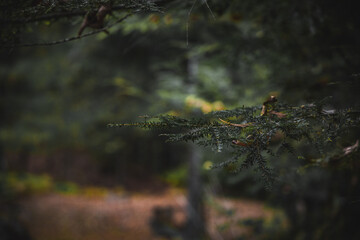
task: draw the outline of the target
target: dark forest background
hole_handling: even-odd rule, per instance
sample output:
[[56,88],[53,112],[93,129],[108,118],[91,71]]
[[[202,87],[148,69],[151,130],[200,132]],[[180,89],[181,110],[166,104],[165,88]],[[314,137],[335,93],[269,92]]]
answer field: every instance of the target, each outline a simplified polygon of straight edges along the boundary
[[[104,192],[115,192],[122,196],[136,194],[160,195],[173,188],[186,190],[189,184],[188,160],[196,153],[201,159],[200,175],[208,208],[217,208],[209,199],[219,197],[259,201],[276,213],[271,221],[266,217],[232,222],[233,210],[223,212],[226,222],[217,228],[220,235],[208,237],[212,239],[358,239],[360,234],[357,224],[360,208],[359,159],[331,168],[308,164],[315,156],[305,145],[296,145],[297,156],[288,154],[272,164],[281,174],[278,181],[270,191],[265,189],[258,173],[248,170],[234,174],[228,168],[210,170],[211,164],[227,157],[225,153],[215,153],[203,148],[184,143],[166,143],[161,131],[150,131],[133,128],[108,128],[107,123],[142,121],[146,115],[171,114],[178,116],[195,116],[212,111],[259,105],[270,95],[276,96],[281,102],[300,106],[331,96],[329,106],[336,109],[356,108],[359,104],[360,52],[360,15],[354,1],[291,1],[277,0],[271,1],[239,0],[175,1],[152,1],[161,11],[145,10],[134,14],[105,32],[52,46],[20,46],[29,43],[42,44],[77,35],[84,16],[80,16],[16,23],[11,12],[22,8],[35,9],[30,18],[44,13],[35,10],[49,2],[63,11],[72,11],[71,5],[57,5],[51,1],[21,1],[18,6],[9,1],[2,1],[0,24],[1,41],[0,74],[0,165],[1,171],[0,239],[40,239],[21,217],[23,202],[36,196],[47,194],[84,195],[87,189],[92,189],[91,194],[102,197]],[[358,127],[343,137],[338,146],[342,148],[354,146],[359,137]],[[229,230],[233,224],[249,230],[227,238],[222,232]],[[134,10],[120,10],[106,16],[105,25]],[[181,230],[173,225],[174,235],[156,232],[168,238],[179,239]],[[81,235],[52,236],[51,239],[83,239]],[[138,239],[126,235],[121,238],[109,237],[105,239]],[[105,1],[93,1],[96,10]]]

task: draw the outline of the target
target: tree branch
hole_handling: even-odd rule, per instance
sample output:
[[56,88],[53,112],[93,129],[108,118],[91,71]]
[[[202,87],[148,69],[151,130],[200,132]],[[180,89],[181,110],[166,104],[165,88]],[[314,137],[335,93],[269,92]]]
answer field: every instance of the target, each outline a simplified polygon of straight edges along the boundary
[[31,43],[17,44],[9,46],[0,46],[0,48],[6,48],[25,47],[45,46],[49,46],[56,45],[72,41],[87,37],[93,35],[97,34],[111,28],[112,27],[119,23],[123,21],[135,13],[141,11],[139,10],[128,14],[121,18],[117,20],[113,23],[103,28],[96,30],[93,31],[80,36],[71,37],[60,40],[55,41],[51,42],[39,43]]
[[[20,19],[8,19],[10,20],[4,19],[0,19],[0,24],[23,24],[41,21],[52,20],[62,18],[74,17],[79,16],[84,16],[88,11],[89,10],[84,10],[80,9],[82,10],[76,10],[69,12],[57,12],[40,16],[36,17],[32,17]],[[120,4],[121,5],[112,6],[111,9],[114,10],[126,10],[137,9],[141,9],[144,7],[143,6],[136,4],[132,5]],[[161,12],[160,10],[157,11]],[[96,10],[98,9],[93,9]]]

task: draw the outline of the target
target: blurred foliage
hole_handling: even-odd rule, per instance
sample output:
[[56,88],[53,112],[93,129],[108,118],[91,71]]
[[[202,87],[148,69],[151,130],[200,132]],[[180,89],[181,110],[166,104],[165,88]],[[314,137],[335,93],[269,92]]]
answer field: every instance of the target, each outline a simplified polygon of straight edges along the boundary
[[171,185],[169,186],[178,187],[182,187],[182,188],[186,187],[186,183],[188,172],[187,174],[187,169],[185,166],[181,166],[173,170],[169,171],[166,172],[163,178],[164,178],[165,182],[169,183]]
[[5,189],[8,189],[7,192],[11,191],[11,195],[17,196],[33,194],[44,193],[48,192],[52,189],[54,184],[51,178],[47,175],[35,175],[27,173],[15,173],[13,172],[1,177],[5,183]]
[[7,174],[2,174],[1,178],[4,189],[3,197],[13,199],[19,198],[36,194],[40,194],[53,192],[57,192],[66,194],[70,194],[79,193],[79,188],[76,184],[69,182],[54,182],[51,176],[45,174],[41,175],[37,175],[28,173],[11,172]]
[[93,186],[80,186],[73,182],[65,181],[54,181],[52,177],[46,174],[40,175],[33,174],[29,173],[12,172],[5,174],[1,174],[0,178],[3,185],[2,194],[3,198],[8,200],[15,199],[20,199],[24,197],[41,194],[58,193],[66,195],[78,195],[89,198],[103,198],[107,196],[110,191],[114,194],[123,194],[125,190],[119,186],[113,188],[109,188]]
[[54,185],[54,189],[57,193],[58,192],[65,194],[75,194],[79,193],[79,188],[75,183],[69,182],[59,182]]
[[283,213],[278,211],[279,210],[274,209],[271,217],[266,218],[252,219],[247,219],[239,221],[238,224],[247,228],[250,229],[250,233],[244,234],[246,235],[239,238],[240,239],[247,239],[251,238],[262,239],[287,239],[286,231],[288,227],[287,225],[287,221],[286,217]]

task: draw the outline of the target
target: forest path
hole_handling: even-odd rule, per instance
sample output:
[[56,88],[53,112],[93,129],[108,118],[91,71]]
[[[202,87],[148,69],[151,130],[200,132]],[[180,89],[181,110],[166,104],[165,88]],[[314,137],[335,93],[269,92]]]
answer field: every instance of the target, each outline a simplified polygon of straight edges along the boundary
[[[34,240],[103,240],[152,240],[165,239],[154,235],[149,223],[153,216],[155,206],[165,209],[170,207],[173,211],[171,227],[181,226],[185,219],[185,212],[186,198],[184,194],[178,191],[167,191],[160,195],[138,194],[125,194],[109,193],[101,197],[93,197],[74,195],[51,194],[34,196],[20,203],[20,219],[27,227]],[[210,239],[234,239],[248,230],[236,224],[239,220],[250,218],[266,218],[271,215],[270,211],[266,210],[263,203],[249,200],[218,198],[207,199],[206,210],[207,226]]]

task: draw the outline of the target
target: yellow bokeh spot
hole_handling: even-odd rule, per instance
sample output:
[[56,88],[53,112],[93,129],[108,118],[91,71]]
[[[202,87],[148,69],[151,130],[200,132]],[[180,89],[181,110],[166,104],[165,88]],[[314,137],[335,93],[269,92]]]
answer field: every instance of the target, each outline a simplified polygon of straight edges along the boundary
[[215,111],[224,110],[225,108],[224,104],[220,101],[216,101],[212,103],[204,100],[193,95],[189,95],[185,100],[185,105],[187,108],[198,109],[202,109],[200,110],[204,113],[208,113],[212,111]]
[[166,25],[170,25],[173,21],[173,19],[171,15],[169,14],[167,14],[166,16],[165,14],[164,21]]
[[114,84],[118,86],[123,86],[127,83],[125,79],[121,77],[116,77],[114,80]]
[[212,111],[212,107],[211,104],[207,103],[209,102],[204,102],[201,107],[202,112],[204,113],[208,113]]
[[212,168],[213,164],[211,161],[205,161],[203,164],[203,169],[208,170],[210,170]]
[[178,111],[173,110],[169,111],[166,113],[168,115],[175,116],[179,116],[182,114]]
[[149,21],[155,24],[158,24],[160,20],[160,17],[158,15],[152,14],[149,16]]
[[213,109],[217,111],[224,110],[225,108],[224,104],[220,101],[215,101],[213,104]]

